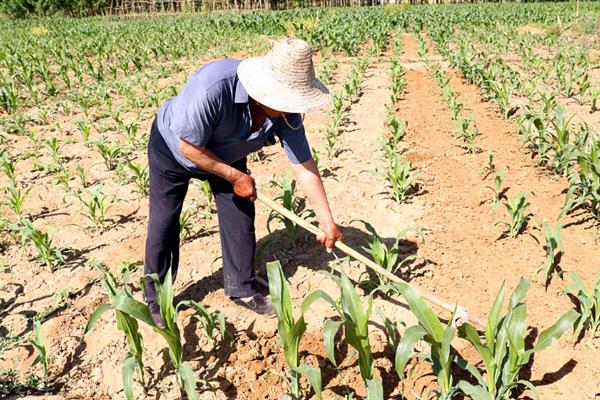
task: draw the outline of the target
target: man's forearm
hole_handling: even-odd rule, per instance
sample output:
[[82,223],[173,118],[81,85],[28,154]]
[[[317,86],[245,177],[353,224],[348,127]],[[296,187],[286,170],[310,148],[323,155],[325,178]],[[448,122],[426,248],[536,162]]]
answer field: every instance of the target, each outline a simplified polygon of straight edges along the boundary
[[313,160],[312,159],[301,164],[292,164],[292,170],[303,192],[306,196],[315,212],[318,220],[321,225],[328,226],[335,225],[322,181]]
[[215,154],[210,149],[197,147],[183,140],[180,140],[180,150],[182,154],[201,169],[211,174],[216,175],[232,183],[243,173],[224,162]]

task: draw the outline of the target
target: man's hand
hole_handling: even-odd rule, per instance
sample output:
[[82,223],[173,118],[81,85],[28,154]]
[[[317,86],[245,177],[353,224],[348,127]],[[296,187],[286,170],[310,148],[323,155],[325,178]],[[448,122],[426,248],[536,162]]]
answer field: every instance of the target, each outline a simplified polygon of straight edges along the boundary
[[255,180],[248,174],[241,173],[232,181],[233,189],[234,193],[239,196],[250,200],[255,201],[257,197]]
[[335,223],[332,223],[324,225],[320,226],[320,227],[324,234],[324,236],[317,236],[317,240],[324,245],[329,254],[332,250],[336,241],[343,240],[344,236]]

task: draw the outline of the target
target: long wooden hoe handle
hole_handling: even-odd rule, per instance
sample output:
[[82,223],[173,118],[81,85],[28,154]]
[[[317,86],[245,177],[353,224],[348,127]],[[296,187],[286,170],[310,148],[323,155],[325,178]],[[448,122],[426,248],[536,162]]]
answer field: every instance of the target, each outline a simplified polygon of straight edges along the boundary
[[[315,235],[322,236],[323,232],[317,227],[313,225],[264,195],[257,192],[257,200],[264,204],[269,208],[279,213]],[[336,241],[335,247],[378,273],[395,282],[409,284],[399,277],[391,273],[357,251],[340,241]],[[429,302],[451,313],[456,310],[461,319],[468,321],[477,326],[478,328],[482,329],[486,326],[478,319],[468,315],[466,308],[458,305],[453,305],[445,302],[436,296],[428,292],[418,289],[419,295]]]

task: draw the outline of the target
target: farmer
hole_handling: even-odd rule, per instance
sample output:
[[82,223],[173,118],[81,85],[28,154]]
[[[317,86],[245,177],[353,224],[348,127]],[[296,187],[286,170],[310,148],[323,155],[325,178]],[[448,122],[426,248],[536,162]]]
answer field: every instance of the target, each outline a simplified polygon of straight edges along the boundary
[[[268,317],[274,316],[271,302],[252,287],[255,250],[254,205],[257,195],[255,182],[247,169],[245,156],[267,145],[273,145],[278,137],[297,180],[312,205],[324,236],[317,239],[328,249],[344,237],[333,220],[321,178],[312,158],[300,114],[326,106],[330,99],[328,89],[315,78],[310,46],[301,39],[286,38],[274,46],[267,55],[243,60],[225,59],[209,63],[193,74],[178,96],[169,100],[161,106],[153,123],[148,146],[150,177],[149,223],[145,254],[145,274],[157,273],[162,282],[170,267],[175,278],[179,259],[180,226],[179,219],[190,178],[208,180],[216,201],[221,241],[225,293],[238,305]],[[146,300],[156,323],[165,326],[156,301],[156,293],[152,279],[146,279]]]

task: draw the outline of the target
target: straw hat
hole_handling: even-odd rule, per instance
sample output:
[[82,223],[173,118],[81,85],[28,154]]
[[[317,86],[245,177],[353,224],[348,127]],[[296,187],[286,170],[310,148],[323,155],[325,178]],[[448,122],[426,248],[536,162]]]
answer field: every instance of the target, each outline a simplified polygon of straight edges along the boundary
[[312,59],[310,46],[302,40],[295,38],[285,38],[274,46],[270,52],[263,56],[250,58],[241,62],[237,71],[240,80],[249,95],[257,101],[275,110],[286,112],[303,113],[323,108],[330,103],[330,95],[328,89],[316,78]]

